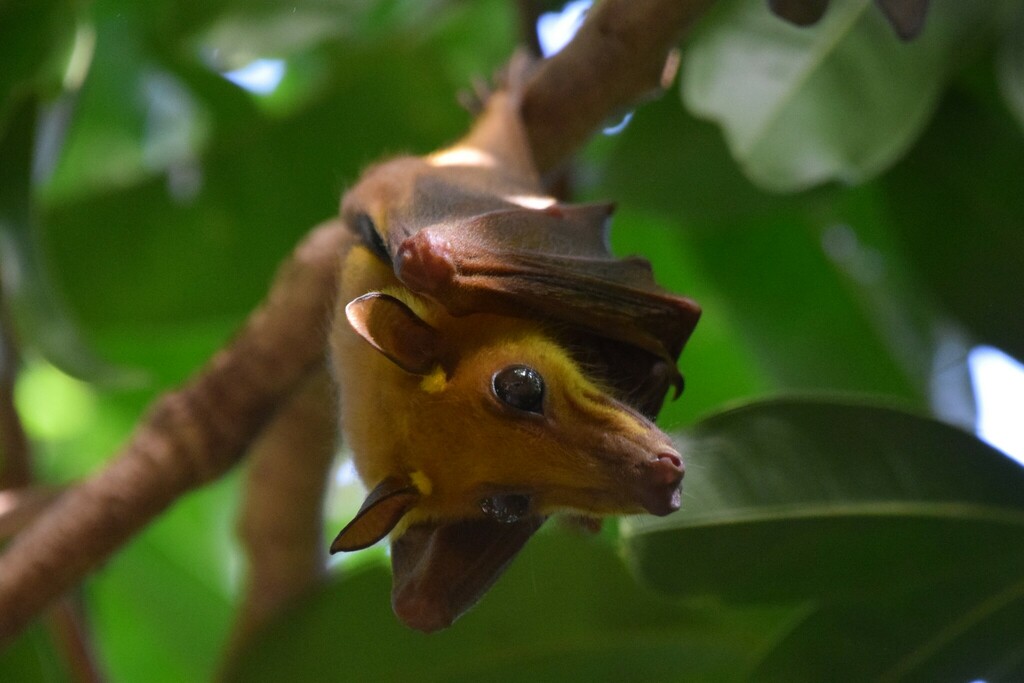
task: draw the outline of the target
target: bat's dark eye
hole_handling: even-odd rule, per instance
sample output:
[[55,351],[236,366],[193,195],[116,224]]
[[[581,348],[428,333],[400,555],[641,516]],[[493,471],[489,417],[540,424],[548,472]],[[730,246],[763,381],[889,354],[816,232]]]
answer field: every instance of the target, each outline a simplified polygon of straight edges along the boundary
[[544,390],[544,380],[536,370],[524,365],[513,365],[498,371],[492,378],[492,388],[495,395],[504,403],[519,410],[538,414],[542,413]]
[[377,256],[386,262],[390,262],[391,259],[383,240],[373,221],[370,216],[364,213],[360,213],[355,216],[355,228],[363,243]]
[[529,498],[519,494],[494,495],[493,496],[482,499],[479,504],[482,511],[489,517],[503,524],[511,524],[517,522],[529,512]]

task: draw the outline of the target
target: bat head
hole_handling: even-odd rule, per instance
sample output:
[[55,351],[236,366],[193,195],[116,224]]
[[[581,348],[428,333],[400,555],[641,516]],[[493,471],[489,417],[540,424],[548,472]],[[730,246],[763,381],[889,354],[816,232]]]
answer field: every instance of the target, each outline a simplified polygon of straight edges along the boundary
[[362,430],[375,416],[349,413],[346,428],[363,480],[373,487],[360,511],[332,543],[332,552],[360,549],[392,533],[396,612],[408,624],[426,631],[446,626],[480,597],[548,515],[565,510],[592,515],[647,512],[662,516],[679,508],[684,463],[668,437],[646,418],[587,377],[570,352],[535,321],[492,315],[449,316],[420,300],[397,291],[393,294],[374,292],[351,301],[344,312],[348,324],[373,349],[355,372],[375,374],[364,383],[383,398],[368,403],[389,410],[388,429]]

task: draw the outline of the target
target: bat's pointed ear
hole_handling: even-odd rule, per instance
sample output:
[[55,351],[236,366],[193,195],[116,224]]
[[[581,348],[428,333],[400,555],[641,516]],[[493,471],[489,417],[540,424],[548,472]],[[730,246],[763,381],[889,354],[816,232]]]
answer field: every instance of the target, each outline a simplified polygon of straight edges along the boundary
[[375,487],[368,495],[357,514],[340,532],[330,547],[330,553],[359,550],[372,545],[390,533],[406,512],[417,503],[421,495],[417,487],[409,479],[402,477],[388,477]]
[[352,328],[375,348],[404,370],[414,374],[428,374],[436,367],[438,360],[438,332],[403,302],[392,296],[379,292],[372,292],[354,299],[346,306],[345,313]]

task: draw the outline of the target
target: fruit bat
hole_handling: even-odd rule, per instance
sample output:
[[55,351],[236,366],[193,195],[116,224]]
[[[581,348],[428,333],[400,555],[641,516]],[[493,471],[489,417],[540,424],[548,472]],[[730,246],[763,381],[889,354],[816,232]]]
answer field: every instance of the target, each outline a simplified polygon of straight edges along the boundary
[[568,205],[544,194],[518,114],[518,87],[513,76],[508,86],[492,94],[470,134],[451,147],[423,157],[400,157],[372,166],[342,199],[341,218],[355,238],[341,256],[340,294],[331,332],[332,367],[340,387],[341,425],[361,479],[370,491],[358,513],[333,541],[331,553],[362,549],[390,535],[393,573],[392,607],[401,621],[424,632],[444,628],[479,600],[547,517],[562,511],[587,516],[647,512],[662,516],[679,508],[683,461],[668,437],[651,422],[670,388],[683,388],[676,361],[701,312],[696,303],[658,288],[645,259],[612,257],[606,240],[611,204]]

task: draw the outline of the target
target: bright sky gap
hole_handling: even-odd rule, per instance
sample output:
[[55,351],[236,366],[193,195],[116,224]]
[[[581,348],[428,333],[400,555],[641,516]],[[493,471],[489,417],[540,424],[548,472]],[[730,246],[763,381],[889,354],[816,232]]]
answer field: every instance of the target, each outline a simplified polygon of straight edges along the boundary
[[975,429],[978,436],[1024,465],[1024,383],[1024,366],[998,349],[988,346],[977,346],[972,349],[968,356],[968,363],[977,404],[977,419]]
[[[537,34],[543,56],[549,57],[557,53],[567,45],[575,35],[582,24],[588,11],[592,4],[592,0],[575,0],[565,5],[561,11],[541,14],[537,22]],[[604,128],[602,132],[607,135],[614,135],[623,131],[632,119],[632,112],[628,112],[618,121]]]
[[537,34],[544,57],[549,57],[558,52],[570,41],[583,22],[586,13],[592,5],[591,0],[576,0],[565,5],[561,12],[541,14],[537,22]]
[[282,80],[285,74],[285,61],[281,59],[259,58],[237,69],[225,72],[222,74],[226,79],[255,94],[262,95],[268,95],[274,92]]

